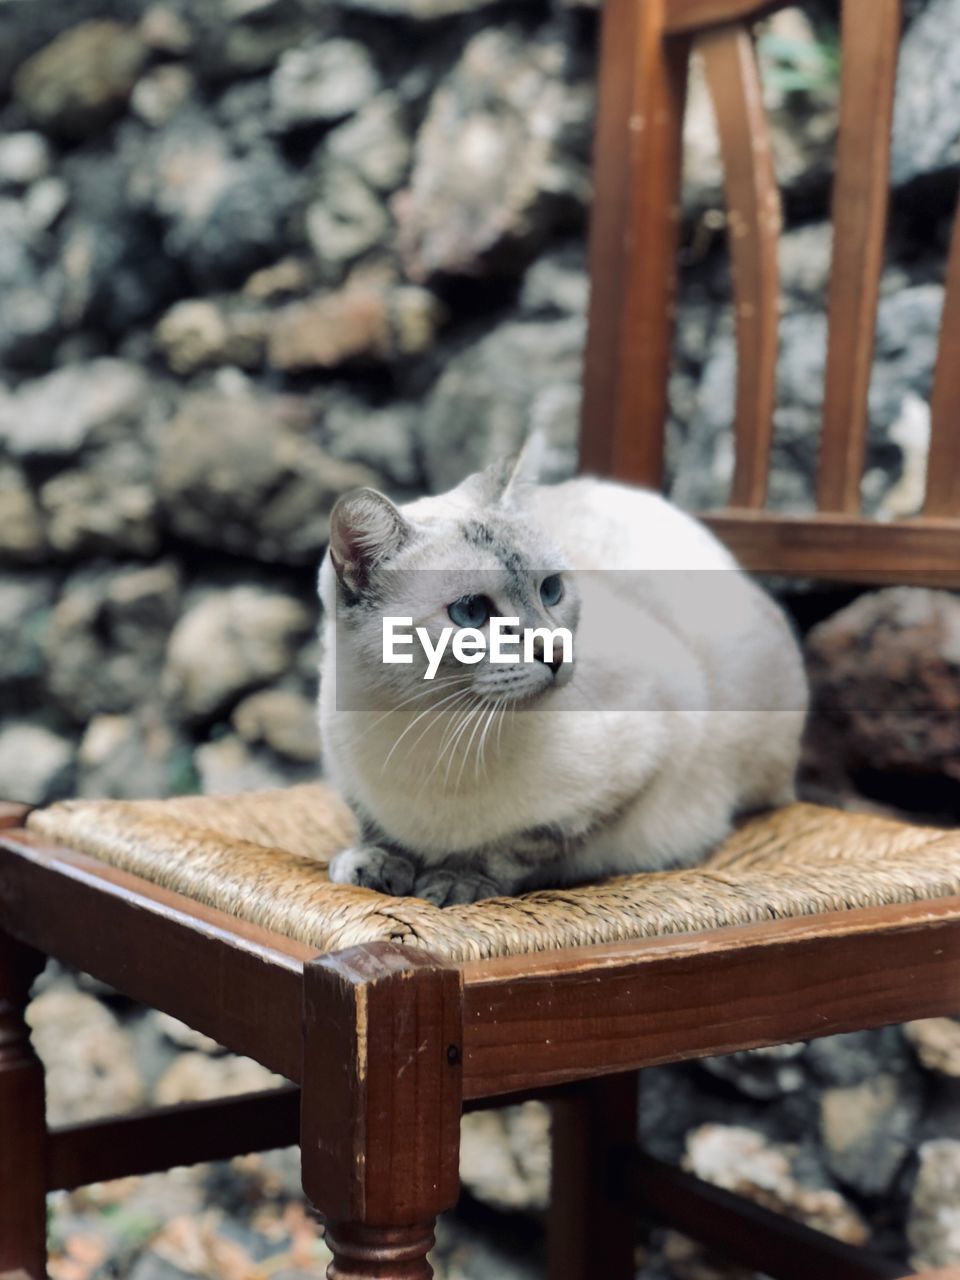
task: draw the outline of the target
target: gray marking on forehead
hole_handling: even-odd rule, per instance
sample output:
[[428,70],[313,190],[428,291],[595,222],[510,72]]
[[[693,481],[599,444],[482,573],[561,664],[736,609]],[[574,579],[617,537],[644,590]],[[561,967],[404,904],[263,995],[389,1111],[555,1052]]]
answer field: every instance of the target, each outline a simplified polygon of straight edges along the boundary
[[479,520],[472,520],[465,523],[463,527],[463,535],[468,544],[479,549],[488,550],[500,561],[510,578],[512,588],[520,595],[528,594],[529,587],[529,572],[520,553],[493,530],[490,526]]

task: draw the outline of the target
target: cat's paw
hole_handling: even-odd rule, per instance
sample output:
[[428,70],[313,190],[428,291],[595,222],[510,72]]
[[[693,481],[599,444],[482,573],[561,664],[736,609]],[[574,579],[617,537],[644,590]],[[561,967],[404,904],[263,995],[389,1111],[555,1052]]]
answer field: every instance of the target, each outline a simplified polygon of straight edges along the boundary
[[355,885],[395,896],[406,896],[413,891],[417,868],[409,858],[374,845],[362,845],[345,850],[333,857],[328,870],[330,880],[335,883]]
[[413,895],[431,902],[438,906],[466,905],[488,898],[502,896],[505,891],[503,887],[483,872],[469,868],[428,867],[422,870],[416,878],[413,889]]

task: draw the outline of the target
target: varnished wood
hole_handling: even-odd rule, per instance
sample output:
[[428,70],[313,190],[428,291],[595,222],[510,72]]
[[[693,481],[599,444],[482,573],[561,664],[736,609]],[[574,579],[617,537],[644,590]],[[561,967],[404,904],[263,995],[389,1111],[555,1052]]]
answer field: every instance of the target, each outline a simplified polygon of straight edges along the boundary
[[352,1224],[327,1228],[326,1241],[335,1257],[327,1273],[327,1280],[430,1280],[434,1273],[426,1258],[434,1243],[433,1229],[418,1226],[408,1227],[380,1228]]
[[0,932],[0,1270],[24,1270],[39,1278],[46,1274],[46,1207],[44,1087],[43,1069],[32,1047],[24,1015],[31,984],[43,967],[43,958]]
[[464,1096],[469,1097],[593,1076],[927,1017],[960,1013],[960,899],[954,898],[812,916],[694,934],[469,963],[464,966]]
[[842,11],[842,59],[841,104],[833,198],[834,243],[829,293],[829,333],[817,507],[826,512],[857,512],[860,508],[860,491],[867,420],[867,404],[874,349],[877,304],[883,260],[887,216],[892,112],[901,20],[901,0],[844,0]]
[[711,26],[736,21],[754,21],[788,5],[793,0],[668,0],[665,18],[665,30],[671,34],[698,31]]
[[682,125],[688,58],[687,41],[663,39],[664,0],[609,0],[604,8],[599,110],[595,146],[595,193],[590,236],[591,297],[585,366],[581,463],[589,471],[653,485],[660,484],[663,464],[663,425],[667,409],[666,384],[672,339],[676,260],[679,228]]
[[316,953],[310,948],[259,928],[78,853],[48,844],[29,832],[0,835],[0,927],[31,946],[97,977],[138,1000],[176,1016],[236,1052],[251,1056],[289,1079],[298,1080],[301,1066],[300,1014],[303,961]]
[[293,1145],[299,1138],[300,1094],[295,1086],[287,1086],[275,1090],[134,1112],[113,1119],[91,1121],[53,1129],[48,1136],[47,1190],[69,1190],[95,1182],[167,1170],[177,1165],[188,1165]]
[[634,1151],[620,1170],[625,1192],[636,1212],[653,1213],[657,1219],[701,1243],[724,1258],[778,1280],[884,1280],[907,1276],[908,1266],[845,1243],[771,1211],[751,1201],[710,1184],[639,1151]]
[[17,803],[0,801],[0,831],[23,827],[31,810],[31,806]]
[[933,516],[960,516],[960,203],[954,225],[946,282],[945,298],[931,404],[931,436],[924,513]]
[[772,157],[772,149],[752,34],[742,23],[712,28],[697,41],[715,111],[724,167],[729,248],[732,266],[737,347],[737,375],[735,421],[735,466],[730,502],[735,507],[761,508],[766,502],[776,383],[779,319],[778,241],[781,228],[781,206]]
[[862,583],[925,585],[944,588],[960,586],[960,519],[914,519],[884,524],[858,517],[820,514],[814,519],[762,512],[725,510],[706,514],[704,519],[746,569],[758,572]]
[[592,1081],[551,1104],[552,1175],[547,1238],[547,1280],[633,1280],[636,1225],[623,1196],[623,1157],[635,1138],[638,1126],[638,1074],[633,1072]]
[[335,1256],[332,1277],[430,1277],[426,1259],[436,1215],[454,1205],[458,1192],[459,1121],[462,1097],[462,1022],[460,974],[414,948],[374,943],[313,961],[304,970],[304,1090],[301,1107],[301,1147],[304,1190],[330,1224],[328,1239]]

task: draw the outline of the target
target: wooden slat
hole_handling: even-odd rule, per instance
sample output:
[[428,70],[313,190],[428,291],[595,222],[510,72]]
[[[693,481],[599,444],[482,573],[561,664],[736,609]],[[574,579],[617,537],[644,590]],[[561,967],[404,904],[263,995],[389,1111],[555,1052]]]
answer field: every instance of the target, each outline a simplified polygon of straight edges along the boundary
[[667,380],[673,336],[673,302],[679,229],[683,115],[689,47],[686,40],[663,40],[664,0],[608,0],[604,10],[599,107],[595,146],[595,190],[590,239],[591,302],[585,363],[581,465],[587,471],[659,487],[662,475],[664,426],[667,408]]
[[880,523],[853,516],[818,514],[816,518],[792,517],[763,512],[723,511],[706,513],[704,521],[731,550],[743,567],[752,571],[860,583],[907,584],[946,587],[960,586],[960,520],[919,518],[891,523]]
[[931,438],[928,465],[925,513],[934,516],[951,515],[960,516],[960,205],[958,205],[954,226],[946,283],[946,291],[931,406]]
[[901,19],[901,0],[844,0],[842,11],[842,68],[841,103],[833,202],[834,241],[829,297],[829,334],[818,495],[819,509],[829,512],[857,512],[860,508],[860,487],[867,422],[867,403],[874,348],[876,311],[883,260],[887,215],[892,111]]
[[669,33],[681,33],[697,31],[713,25],[738,20],[755,20],[789,4],[794,0],[667,0],[666,28]]
[[14,802],[0,801],[0,830],[16,829],[23,826],[31,810],[31,806]]
[[778,1280],[888,1280],[906,1276],[909,1267],[831,1237],[691,1175],[637,1150],[628,1156],[622,1178],[635,1211],[652,1214],[661,1221],[714,1250],[724,1258]]
[[0,836],[0,927],[18,940],[117,987],[132,998],[176,1016],[231,1049],[251,1057],[295,1082],[299,1080],[302,1064],[301,1019],[303,962],[315,956],[315,950],[237,919],[73,851],[48,844],[27,831]]
[[482,1096],[710,1055],[960,1012],[960,897],[827,914],[693,934],[470,963],[464,966],[464,1097]]
[[48,1136],[48,1190],[69,1190],[95,1182],[148,1173],[297,1144],[299,1136],[299,1090],[292,1085],[277,1089],[227,1098],[134,1112],[126,1115],[53,1129]]
[[752,33],[741,23],[710,29],[695,44],[702,57],[715,112],[725,174],[728,238],[732,266],[737,344],[737,380],[735,422],[735,468],[730,500],[732,506],[762,508],[766,500],[775,395],[779,321],[778,241],[781,228],[781,206],[772,157],[772,151]]

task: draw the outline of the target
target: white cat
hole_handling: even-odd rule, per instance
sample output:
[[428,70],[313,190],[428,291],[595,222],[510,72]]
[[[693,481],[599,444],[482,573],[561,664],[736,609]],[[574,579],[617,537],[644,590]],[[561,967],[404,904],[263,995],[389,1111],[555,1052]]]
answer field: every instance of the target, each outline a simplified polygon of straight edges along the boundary
[[[806,705],[806,686],[800,653],[785,618],[705,527],[654,493],[586,477],[547,487],[527,481],[530,457],[471,476],[453,491],[399,507],[369,488],[342,497],[332,515],[330,545],[319,576],[325,614],[320,711],[326,769],[359,816],[364,842],[333,859],[330,878],[447,905],[601,876],[697,863],[729,832],[735,813],[790,801]],[[436,641],[444,628],[470,626],[485,630],[490,616],[517,618],[519,627],[565,626],[574,634],[573,661],[565,662],[539,648],[534,661],[511,665],[459,662],[448,648],[433,680],[425,680],[427,658],[416,643],[406,666],[383,663],[383,617],[407,617]]]

